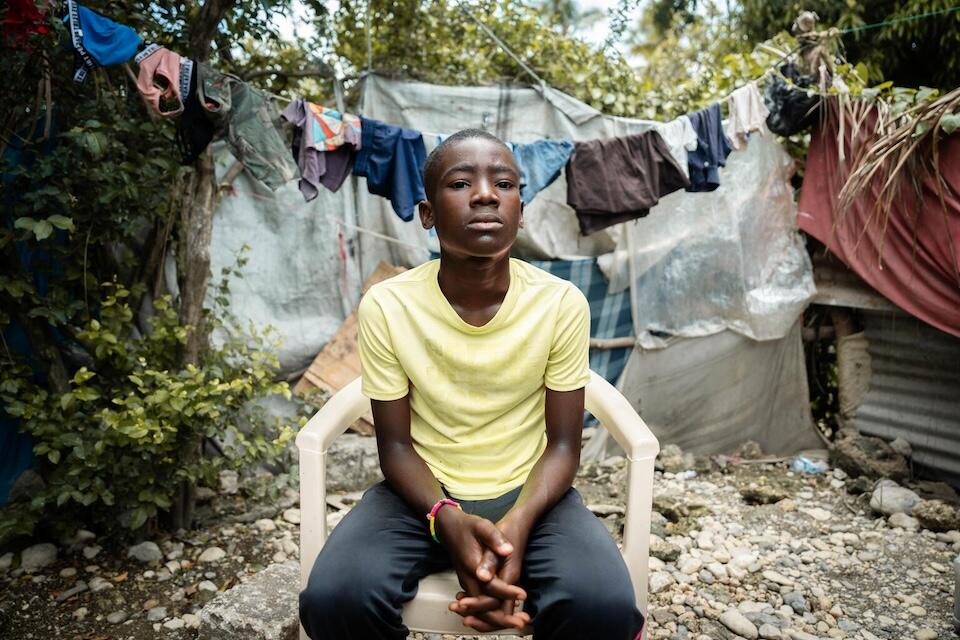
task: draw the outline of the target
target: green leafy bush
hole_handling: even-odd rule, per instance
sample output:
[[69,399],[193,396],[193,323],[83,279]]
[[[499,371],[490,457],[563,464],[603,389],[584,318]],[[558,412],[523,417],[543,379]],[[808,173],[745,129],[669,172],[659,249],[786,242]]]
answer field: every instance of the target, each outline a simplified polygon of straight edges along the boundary
[[[182,481],[215,483],[219,469],[243,467],[253,462],[274,459],[293,436],[293,429],[268,418],[255,401],[273,393],[290,397],[289,385],[272,381],[279,365],[267,342],[271,333],[242,332],[219,302],[209,320],[223,338],[222,344],[206,351],[200,366],[177,367],[178,354],[186,340],[187,328],[181,325],[168,296],[156,299],[149,332],[141,334],[134,328],[131,291],[115,282],[103,285],[99,317],[88,321],[75,336],[94,358],[94,366],[80,368],[71,376],[68,393],[57,395],[34,382],[26,364],[4,367],[0,377],[0,399],[6,412],[21,421],[21,429],[31,435],[46,486],[25,503],[9,504],[0,513],[0,541],[13,534],[30,534],[39,523],[47,519],[64,528],[82,523],[106,528],[117,523],[134,530],[172,506]],[[216,438],[226,455],[206,458],[198,454],[204,440]]]

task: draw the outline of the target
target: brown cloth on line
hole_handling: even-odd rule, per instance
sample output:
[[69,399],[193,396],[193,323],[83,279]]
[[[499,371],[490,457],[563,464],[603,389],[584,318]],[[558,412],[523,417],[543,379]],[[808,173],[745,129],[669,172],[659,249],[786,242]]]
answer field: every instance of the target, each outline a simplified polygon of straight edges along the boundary
[[661,197],[690,185],[689,180],[670,152],[668,147],[658,132],[650,130],[640,134],[576,143],[567,165],[567,202],[576,212],[582,234],[587,235],[618,223],[646,216]]

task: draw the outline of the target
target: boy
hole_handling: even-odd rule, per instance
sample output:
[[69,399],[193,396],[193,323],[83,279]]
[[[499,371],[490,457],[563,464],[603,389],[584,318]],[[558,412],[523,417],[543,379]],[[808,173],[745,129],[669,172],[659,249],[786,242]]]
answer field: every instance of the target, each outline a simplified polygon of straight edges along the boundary
[[449,608],[464,617],[464,625],[483,632],[532,625],[537,640],[634,640],[643,624],[628,573],[614,541],[571,486],[579,463],[585,385],[588,381],[589,309],[583,294],[571,284],[508,256],[523,221],[518,170],[509,147],[484,130],[464,130],[449,137],[431,153],[423,169],[427,200],[418,206],[423,227],[436,229],[442,257],[372,287],[361,300],[358,315],[363,394],[371,398],[381,468],[386,481],[371,488],[331,534],[300,597],[300,617],[312,639],[403,640],[408,632],[401,619],[401,605],[414,596],[421,577],[453,566],[464,589]]

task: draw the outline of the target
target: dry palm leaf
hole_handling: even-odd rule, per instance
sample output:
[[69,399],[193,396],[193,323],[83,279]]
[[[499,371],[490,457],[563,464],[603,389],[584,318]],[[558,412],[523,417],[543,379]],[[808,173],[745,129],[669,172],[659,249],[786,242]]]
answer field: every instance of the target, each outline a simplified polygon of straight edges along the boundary
[[[828,109],[827,117],[838,117],[838,148],[847,149],[850,161],[848,167],[841,156],[839,174],[845,179],[839,197],[837,221],[841,220],[860,195],[878,185],[874,207],[861,234],[872,224],[882,225],[878,260],[882,261],[883,240],[891,214],[904,186],[911,186],[918,198],[922,195],[923,177],[933,177],[942,215],[947,217],[946,196],[958,196],[940,175],[939,146],[944,118],[949,117],[960,109],[960,87],[936,99],[924,102],[898,114],[882,100],[847,99]],[[868,115],[874,109],[877,113],[875,134],[865,140],[858,134]],[[953,269],[960,286],[960,267],[954,259]],[[952,246],[955,239],[947,237]]]

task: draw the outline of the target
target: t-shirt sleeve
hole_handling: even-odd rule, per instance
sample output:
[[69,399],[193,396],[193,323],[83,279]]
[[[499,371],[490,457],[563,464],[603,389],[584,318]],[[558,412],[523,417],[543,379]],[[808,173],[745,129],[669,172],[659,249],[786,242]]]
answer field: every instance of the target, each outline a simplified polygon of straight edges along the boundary
[[590,314],[588,302],[580,290],[572,286],[562,295],[553,341],[548,358],[544,378],[546,387],[555,391],[571,391],[586,386],[590,379],[589,360]]
[[372,400],[386,401],[400,399],[410,391],[408,378],[397,357],[383,310],[370,291],[361,300],[358,310],[358,348],[361,365],[362,393]]

